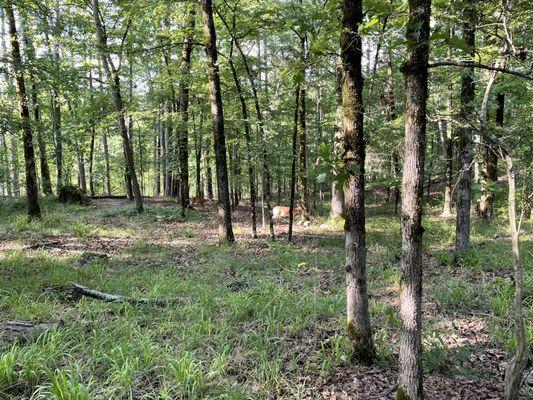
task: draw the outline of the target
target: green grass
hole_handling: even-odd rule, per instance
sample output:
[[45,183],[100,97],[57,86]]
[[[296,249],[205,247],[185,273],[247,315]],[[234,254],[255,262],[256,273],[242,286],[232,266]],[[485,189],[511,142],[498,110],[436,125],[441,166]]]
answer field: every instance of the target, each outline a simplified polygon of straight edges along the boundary
[[[298,398],[304,387],[293,378],[303,371],[327,377],[351,363],[351,350],[344,332],[345,291],[343,242],[340,232],[290,245],[283,240],[257,247],[253,242],[241,242],[230,248],[217,246],[202,239],[205,213],[189,212],[184,222],[177,207],[148,205],[143,216],[133,212],[133,208],[98,210],[93,206],[60,206],[48,199],[43,201],[43,220],[27,223],[22,202],[3,200],[0,204],[0,233],[12,247],[0,256],[0,313],[3,319],[64,321],[65,327],[47,332],[31,343],[0,343],[0,398],[87,399],[197,399]],[[425,298],[439,313],[425,319],[425,370],[458,374],[473,348],[452,348],[442,339],[449,333],[439,328],[439,321],[479,314],[491,334],[491,346],[499,346],[509,352],[514,346],[511,318],[513,286],[502,270],[511,271],[512,263],[504,220],[487,226],[475,220],[473,230],[473,249],[455,265],[448,252],[453,240],[453,222],[435,218],[432,207],[424,221],[426,252],[434,261],[426,272]],[[401,249],[398,220],[388,207],[369,209],[367,231],[370,307],[380,366],[396,363],[394,345],[400,324],[395,301],[399,278],[398,259]],[[176,298],[180,301],[165,306],[106,303],[86,298],[73,300],[66,291],[72,281],[106,292],[146,297]],[[24,249],[31,241],[56,239],[60,235],[85,247],[92,243],[117,243],[108,248],[110,259],[95,259],[80,265],[81,250],[55,253],[48,248]],[[527,285],[532,285],[531,255],[525,248],[531,240],[531,222],[523,223],[523,260]],[[525,301],[528,322],[533,316],[530,291]],[[528,338],[533,341],[533,330],[529,327]]]

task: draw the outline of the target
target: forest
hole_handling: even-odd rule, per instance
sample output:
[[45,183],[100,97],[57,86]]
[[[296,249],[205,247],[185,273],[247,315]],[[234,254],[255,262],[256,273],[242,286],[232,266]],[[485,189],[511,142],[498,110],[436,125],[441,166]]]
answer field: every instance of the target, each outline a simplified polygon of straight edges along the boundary
[[368,399],[511,399],[533,399],[533,54],[533,9],[526,0],[0,0],[0,399]]

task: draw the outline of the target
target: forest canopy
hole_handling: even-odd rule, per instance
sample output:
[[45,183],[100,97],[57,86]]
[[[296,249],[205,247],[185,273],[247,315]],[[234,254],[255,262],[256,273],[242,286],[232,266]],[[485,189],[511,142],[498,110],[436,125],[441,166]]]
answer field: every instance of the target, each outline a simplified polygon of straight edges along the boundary
[[[532,386],[531,361],[531,212],[533,203],[532,14],[529,1],[361,0],[0,0],[0,271],[5,282],[0,285],[0,398],[59,398],[260,398],[389,398],[408,399],[451,398],[468,389],[468,398],[528,398]],[[118,344],[100,346],[113,368],[99,372],[98,359],[74,347],[78,339],[94,351],[106,336]],[[118,320],[102,322],[108,332],[96,332],[97,321],[114,312]],[[128,330],[135,344],[120,342],[121,330]],[[359,368],[363,372],[357,384],[349,377]],[[221,341],[208,350],[199,342]],[[31,351],[44,354],[39,363],[31,357]],[[485,357],[480,368],[473,366],[475,357]],[[178,310],[183,301],[191,316]],[[469,390],[466,375],[476,376]],[[100,304],[92,315],[90,301]],[[171,348],[173,356],[157,357]]]

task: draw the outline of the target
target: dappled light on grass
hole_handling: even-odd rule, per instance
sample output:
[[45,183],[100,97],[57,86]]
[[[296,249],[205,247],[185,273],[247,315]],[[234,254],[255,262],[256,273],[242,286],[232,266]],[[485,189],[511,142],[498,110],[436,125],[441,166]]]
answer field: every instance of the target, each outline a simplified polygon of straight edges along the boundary
[[[49,398],[61,393],[84,398],[156,397],[170,399],[227,396],[231,398],[311,397],[319,393],[341,394],[345,390],[377,396],[388,391],[395,381],[398,332],[398,221],[376,213],[368,216],[368,278],[371,316],[378,359],[372,367],[353,365],[344,327],[344,257],[342,223],[321,230],[319,221],[311,230],[295,226],[294,243],[288,244],[283,234],[287,225],[276,227],[281,236],[277,241],[257,240],[250,239],[246,210],[234,212],[237,243],[231,247],[217,247],[215,211],[190,212],[191,217],[182,222],[176,205],[147,205],[145,214],[132,213],[127,203],[106,201],[84,208],[71,205],[57,209],[46,203],[50,220],[60,221],[61,234],[51,236],[37,225],[23,226],[16,215],[2,221],[0,228],[6,235],[0,260],[0,307],[4,318],[64,322],[63,328],[46,332],[37,341],[24,343],[0,343],[0,397],[11,399],[24,397]],[[425,290],[424,305],[424,364],[429,398],[449,398],[464,389],[473,397],[502,392],[500,374],[514,345],[508,312],[512,299],[512,280],[503,268],[509,260],[499,226],[475,231],[477,245],[455,265],[447,258],[447,234],[454,228],[436,217],[424,219],[429,241],[424,258]],[[89,298],[73,299],[69,290],[72,281],[103,292],[143,298],[177,298],[179,303],[172,305],[106,303]],[[524,226],[524,240],[531,240],[529,226]],[[526,285],[532,281],[531,274],[526,274]],[[533,329],[528,329],[529,340],[533,339]],[[525,265],[532,259],[525,254]]]

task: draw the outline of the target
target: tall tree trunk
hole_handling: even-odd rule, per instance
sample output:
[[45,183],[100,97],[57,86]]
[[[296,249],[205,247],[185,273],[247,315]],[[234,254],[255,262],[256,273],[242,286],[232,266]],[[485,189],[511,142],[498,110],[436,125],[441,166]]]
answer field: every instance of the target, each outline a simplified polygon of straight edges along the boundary
[[[525,323],[523,313],[523,273],[520,252],[519,235],[520,223],[517,219],[516,204],[516,175],[515,168],[513,164],[512,152],[511,148],[494,135],[487,135],[494,146],[499,146],[500,151],[504,158],[506,164],[509,189],[508,192],[508,213],[510,232],[511,245],[514,262],[514,284],[515,290],[513,310],[513,316],[516,339],[516,351],[508,365],[505,373],[504,384],[504,398],[507,400],[515,400],[519,399],[519,392],[523,377],[523,374],[528,364],[529,358],[529,351],[526,334]],[[503,118],[503,95],[499,106],[502,120]]]
[[[393,81],[392,54],[392,49],[388,48],[387,78],[387,82],[385,98],[385,104],[387,115],[387,121],[392,122],[397,118],[396,113],[396,108]],[[400,162],[397,148],[393,150],[390,156],[391,168],[391,177],[394,183],[393,182],[392,192],[394,196],[395,214],[397,213],[398,206],[400,199],[400,189],[399,184]]]
[[[344,188],[337,182],[333,182],[331,192],[330,218],[333,220],[340,218],[344,218]],[[342,154],[343,140],[343,135],[342,118],[339,118],[336,125],[333,141],[333,146],[334,154],[338,155]],[[342,73],[343,75],[342,63],[339,58],[337,65],[337,80],[336,90],[337,94],[337,115],[341,115],[342,109],[342,80],[343,82]]]
[[81,147],[80,143],[78,141],[77,146],[77,152],[78,174],[78,187],[84,192],[88,191],[87,190],[86,180],[85,165],[85,159],[83,150]]
[[[7,122],[9,134],[9,162],[10,168],[9,172],[10,178],[9,187],[12,188],[12,194],[15,196],[20,196],[19,169],[17,146],[15,138],[15,132],[12,119],[10,117]],[[0,27],[0,31],[2,51],[2,59],[7,60],[9,56],[5,39],[6,37],[4,19],[4,12],[3,7],[0,7],[0,16],[1,22]],[[10,73],[9,66],[6,64],[7,68],[3,68],[4,78],[10,93],[13,89],[12,80]]]
[[361,68],[362,50],[362,41],[358,31],[363,19],[362,0],[343,0],[342,7],[343,14],[342,19],[343,30],[341,34],[341,55],[343,72],[342,93],[343,115],[343,136],[344,152],[343,157],[344,167],[349,176],[345,196],[346,221],[345,226],[347,313],[348,335],[353,347],[355,357],[362,362],[369,363],[373,358],[375,353],[372,338],[372,333],[368,308],[368,299],[366,277],[365,211],[364,205],[365,173],[365,144],[363,126],[363,101],[362,97],[363,81]]
[[13,122],[11,119],[8,121],[9,133],[9,142],[10,154],[9,152],[11,168],[10,170],[11,184],[14,196],[20,196],[21,192],[20,192],[19,169],[19,161],[17,147],[16,136],[15,131],[13,126]]
[[[196,197],[203,198],[204,196],[202,184],[201,165],[202,157],[203,135],[202,136],[204,120],[203,107],[200,110],[200,117],[199,128],[195,130],[194,134],[195,142],[195,150],[196,172]],[[194,121],[193,124],[194,127]]]
[[301,212],[302,220],[305,221],[309,220],[309,211],[310,207],[309,198],[309,194],[307,182],[307,135],[306,118],[307,114],[306,107],[306,91],[305,86],[307,54],[307,38],[305,34],[300,38],[301,50],[301,54],[302,72],[301,70],[302,81],[299,85],[300,89],[299,100],[299,115],[298,119],[299,125],[298,129],[299,141],[299,171],[300,201]]
[[[498,180],[498,170],[497,165],[498,159],[496,149],[491,142],[487,142],[485,150],[486,176],[489,189],[486,195],[485,202],[484,213],[489,221],[492,221],[494,214],[494,197],[493,186]],[[497,101],[498,107],[496,113],[496,122],[499,126],[503,126],[504,122],[504,111],[505,95],[502,93],[497,93]]]
[[90,195],[95,197],[94,169],[94,160],[95,138],[95,129],[94,124],[95,123],[91,122],[91,134],[89,154],[89,187]]
[[26,181],[26,191],[28,216],[31,218],[40,218],[41,213],[38,201],[38,194],[37,179],[30,116],[26,96],[26,91],[24,79],[24,73],[13,8],[11,0],[5,1],[5,11],[9,29],[9,33],[11,44],[11,55],[15,77],[15,85],[19,106],[19,111],[21,119],[22,135],[24,150]]
[[112,97],[119,124],[121,136],[123,140],[127,167],[131,177],[132,189],[135,200],[137,212],[141,213],[143,210],[143,200],[135,170],[133,153],[124,116],[124,110],[120,88],[120,79],[118,71],[114,67],[108,53],[107,44],[107,40],[105,36],[100,18],[99,5],[98,0],[92,0],[93,16],[95,24],[98,43],[103,66],[106,74],[109,87]]
[[113,195],[112,194],[111,184],[110,165],[110,160],[109,156],[108,139],[107,141],[108,134],[107,129],[103,131],[102,139],[104,158],[105,169],[104,173],[105,177],[105,182],[106,194],[109,196]]
[[[250,199],[252,214],[252,237],[257,239],[257,227],[256,204],[256,196],[255,174],[256,174],[252,157],[252,148],[251,133],[248,110],[240,81],[238,77],[234,63],[230,55],[229,62],[236,89],[239,97],[244,127],[244,132],[246,147],[246,156],[248,167],[249,188],[250,194]],[[231,49],[233,49],[232,45]]]
[[219,67],[217,62],[216,35],[213,17],[211,0],[200,0],[204,24],[205,49],[206,53],[208,68],[208,75],[210,86],[211,110],[213,121],[214,145],[217,173],[219,242],[224,243],[231,243],[235,240],[232,228],[228,181],[228,176],[226,156],[226,148],[222,99],[221,95]]
[[180,180],[180,190],[181,210],[182,216],[185,216],[185,210],[189,205],[189,179],[188,156],[188,144],[189,94],[190,64],[192,49],[192,40],[194,32],[195,22],[195,12],[194,5],[191,3],[189,12],[188,29],[182,48],[180,93],[179,108],[179,112],[181,119],[180,129],[178,137]]
[[212,175],[211,162],[210,151],[211,147],[209,142],[208,142],[206,147],[205,168],[205,173],[206,177],[205,181],[206,185],[206,189],[207,197],[211,200],[212,200],[214,196],[213,192]]
[[[4,132],[0,132],[0,144],[2,151],[2,156],[0,162],[4,165],[9,166],[8,153],[8,149],[6,137]],[[11,181],[9,174],[9,170],[7,170],[3,175],[4,186],[6,190],[5,194],[10,197],[12,196],[12,192]],[[3,19],[2,22],[3,24]]]
[[154,138],[154,167],[155,171],[154,194],[155,197],[159,197],[161,192],[161,171],[160,164],[161,166],[160,159],[160,139],[161,125],[161,121],[159,118],[158,125],[158,129]]
[[453,169],[453,119],[452,114],[452,95],[453,85],[449,85],[450,92],[447,96],[446,105],[446,119],[445,117],[446,126],[441,138],[445,165],[445,186],[443,210],[441,216],[445,218],[450,218],[452,215],[452,191]]
[[[54,144],[56,163],[56,184],[59,189],[63,184],[63,172],[64,167],[63,158],[63,144],[61,114],[61,107],[60,90],[57,83],[52,85],[51,105],[52,117],[52,128],[54,136]],[[60,67],[59,44],[56,39],[53,44],[50,44],[47,34],[45,32],[54,71],[56,75],[57,79],[59,79]],[[60,11],[59,6],[59,2],[57,2],[55,8],[53,20],[55,20],[54,27],[54,36],[58,36],[60,28],[59,17]]]
[[[458,142],[459,148],[460,172],[458,184],[457,201],[456,234],[455,249],[457,256],[463,253],[469,248],[471,219],[470,213],[471,205],[472,173],[473,151],[472,142],[473,104],[475,96],[474,68],[470,67],[464,69],[461,84],[460,106],[461,110],[461,124],[458,134],[459,138]],[[465,6],[463,14],[463,34],[465,43],[470,47],[469,54],[473,60],[475,56],[475,29],[476,19],[475,2],[469,1]]]
[[292,240],[293,229],[294,215],[294,208],[296,192],[296,167],[298,152],[297,145],[298,131],[299,106],[300,102],[299,97],[301,93],[300,86],[301,85],[297,85],[295,92],[294,119],[294,123],[292,139],[292,146],[291,171],[290,192],[289,215],[288,240],[290,243]]
[[270,239],[275,239],[274,225],[272,217],[271,194],[271,178],[269,164],[269,159],[267,149],[267,139],[264,124],[264,117],[261,109],[256,82],[253,74],[249,65],[247,57],[234,34],[234,30],[230,28],[223,16],[219,14],[222,21],[228,30],[231,36],[233,41],[241,56],[250,84],[254,101],[256,116],[259,126],[261,145],[261,151],[263,167],[263,186],[262,184],[263,199],[266,204],[268,212],[268,216]]
[[40,165],[43,192],[46,196],[52,194],[52,187],[50,173],[47,156],[46,144],[43,138],[43,132],[40,114],[40,103],[38,97],[38,93],[37,84],[33,70],[35,61],[35,49],[27,26],[23,22],[22,29],[23,40],[26,47],[26,52],[30,67],[28,73],[28,77],[30,81],[31,103],[35,125],[37,142],[39,151]]
[[400,335],[398,399],[423,400],[422,377],[422,239],[423,229],[421,224],[423,212],[422,206],[425,150],[426,146],[426,105],[428,93],[428,63],[431,4],[430,0],[409,0],[409,18],[406,31],[407,47],[407,57],[402,69],[406,84],[406,108],[405,141],[402,187],[402,209],[401,213],[402,251],[400,283],[400,308],[401,326]]

